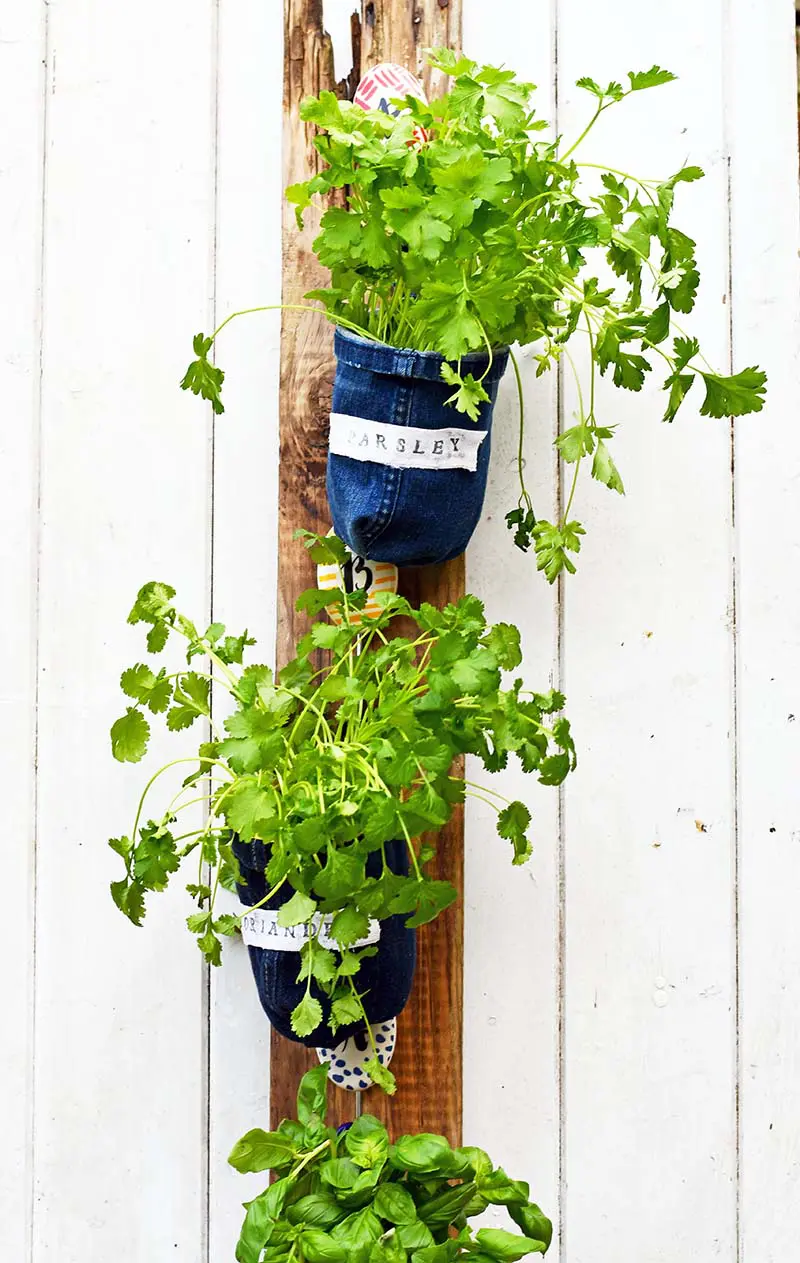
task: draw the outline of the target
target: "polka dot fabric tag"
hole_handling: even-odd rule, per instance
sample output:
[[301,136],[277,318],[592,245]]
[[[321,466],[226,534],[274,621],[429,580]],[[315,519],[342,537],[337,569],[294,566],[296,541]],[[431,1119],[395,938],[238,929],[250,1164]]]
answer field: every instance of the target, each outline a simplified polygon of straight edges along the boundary
[[[317,1052],[320,1062],[329,1064],[328,1079],[337,1086],[352,1091],[366,1091],[373,1085],[364,1068],[364,1063],[372,1058],[372,1049],[365,1028],[332,1049],[318,1048]],[[390,1062],[395,1049],[397,1034],[397,1019],[393,1018],[385,1022],[374,1024],[371,1028],[380,1063],[387,1066]]]

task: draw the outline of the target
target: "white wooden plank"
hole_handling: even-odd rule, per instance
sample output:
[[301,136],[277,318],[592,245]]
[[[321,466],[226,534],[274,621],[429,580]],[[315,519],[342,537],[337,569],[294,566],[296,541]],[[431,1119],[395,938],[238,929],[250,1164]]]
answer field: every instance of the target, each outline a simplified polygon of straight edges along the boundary
[[0,579],[5,615],[0,622],[0,657],[5,665],[0,690],[0,762],[4,770],[2,858],[6,897],[0,932],[0,957],[3,961],[3,1022],[0,1037],[0,1117],[3,1121],[3,1143],[0,1147],[0,1257],[20,1260],[26,1252],[30,1203],[30,1174],[27,1159],[31,1103],[30,1055],[32,1006],[34,853],[33,847],[36,594],[35,544],[37,528],[39,335],[44,95],[42,66],[45,46],[44,11],[25,0],[13,0],[0,17],[0,118],[19,120],[15,128],[4,127],[0,140],[0,288],[0,395],[4,402],[5,422],[0,430]]
[[[531,805],[535,818],[535,853],[527,867],[512,869],[507,844],[497,839],[493,812],[475,800],[467,806],[465,870],[464,1142],[483,1146],[516,1177],[529,1180],[534,1195],[554,1220],[558,1220],[559,1130],[558,951],[559,826],[557,793],[512,767],[491,779],[493,788],[511,798],[520,797]],[[532,557],[515,549],[504,518],[519,496],[517,469],[518,406],[516,384],[510,364],[500,392],[493,425],[491,470],[484,516],[467,554],[467,589],[484,599],[490,619],[514,622],[522,630],[525,659],[520,671],[534,688],[545,688],[558,675],[558,595],[537,575]],[[553,33],[549,6],[520,6],[512,0],[494,3],[490,11],[476,0],[465,0],[462,48],[473,59],[509,66],[540,86],[536,98],[541,115],[554,122]],[[554,512],[555,492],[553,439],[557,432],[556,375],[537,380],[531,357],[520,355],[526,403],[525,473],[537,512],[546,517]],[[471,780],[480,780],[479,768],[472,768]],[[497,1223],[505,1222],[505,1212],[498,1212]]]
[[800,483],[800,441],[796,421],[800,399],[800,278],[798,271],[797,86],[791,4],[764,6],[752,0],[732,0],[728,100],[732,166],[733,346],[739,364],[759,363],[769,372],[768,405],[762,416],[736,422],[736,480],[739,775],[741,1054],[741,1259],[773,1263],[792,1257],[800,1231],[800,1115],[797,1096],[800,995],[797,964],[800,950],[796,894],[800,882],[798,760],[800,756],[800,603],[796,581],[800,552],[797,500]]
[[[571,1263],[735,1257],[735,1200],[732,714],[730,458],[727,424],[698,418],[696,398],[671,430],[659,424],[664,399],[655,388],[625,396],[603,381],[599,392],[600,416],[621,427],[613,446],[628,492],[623,500],[595,483],[573,506],[589,529],[576,576],[565,581],[565,680],[581,754],[579,772],[566,791],[566,1233],[561,1256]],[[561,131],[576,137],[592,111],[589,97],[570,86],[582,74],[605,82],[658,62],[679,74],[680,82],[637,97],[608,114],[583,155],[648,177],[667,176],[689,159],[705,167],[708,179],[681,194],[676,222],[697,238],[704,284],[691,324],[711,361],[727,365],[727,199],[722,102],[724,5],[680,0],[669,6],[617,0],[611,39],[607,7],[574,0],[559,4],[558,64]],[[569,385],[565,402],[566,424],[575,406]]]
[[[216,292],[218,320],[237,309],[281,302],[281,133],[276,124],[282,107],[283,29],[281,5],[267,6],[259,0],[223,0],[220,6]],[[259,642],[251,660],[274,663],[276,608],[279,341],[280,312],[251,315],[231,324],[221,339],[217,357],[226,371],[225,413],[215,424],[213,616],[240,630],[246,626]],[[232,1259],[242,1220],[241,1203],[263,1187],[263,1176],[244,1178],[227,1166],[226,1158],[235,1140],[252,1126],[268,1126],[269,1024],[259,1004],[245,947],[238,938],[225,944],[223,967],[212,972],[210,1088],[210,1259]]]
[[[212,2],[142,0],[135,13],[97,0],[50,3],[51,43],[44,340],[38,931],[35,1150],[34,1262],[78,1263],[90,1257],[128,1263],[195,1263],[205,1255],[205,1058],[204,967],[182,923],[187,903],[179,888],[154,900],[144,929],[136,932],[112,906],[107,885],[119,868],[104,839],[129,827],[145,765],[122,770],[110,757],[107,728],[119,710],[118,673],[142,654],[141,628],[125,628],[125,616],[139,584],[157,575],[173,582],[187,608],[200,620],[207,611],[209,446],[202,408],[176,387],[191,351],[191,335],[207,310],[212,214]],[[147,767],[189,751],[196,735],[155,740]]]

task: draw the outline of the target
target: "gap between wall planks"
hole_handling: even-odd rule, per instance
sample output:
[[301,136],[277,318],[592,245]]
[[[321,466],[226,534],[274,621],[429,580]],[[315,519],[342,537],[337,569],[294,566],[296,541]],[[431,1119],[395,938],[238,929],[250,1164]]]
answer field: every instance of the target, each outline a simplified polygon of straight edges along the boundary
[[[294,655],[294,645],[308,623],[293,608],[298,594],[316,581],[313,567],[292,534],[299,527],[327,531],[329,522],[325,490],[327,423],[334,372],[331,330],[319,316],[284,311],[281,336],[278,606],[277,659],[279,667]],[[462,1098],[463,909],[461,900],[418,933],[418,964],[412,997],[399,1022],[398,1046],[392,1065],[399,1088],[392,1100],[375,1089],[366,1094],[366,1109],[384,1119],[394,1135],[423,1130],[443,1132],[456,1144],[461,1140]],[[461,0],[426,0],[415,8],[402,0],[380,0],[362,5],[362,18],[353,17],[354,71],[337,87],[334,80],[332,43],[324,30],[321,0],[284,0],[284,82],[283,185],[300,181],[316,169],[317,157],[308,130],[298,117],[302,97],[326,89],[348,94],[367,67],[391,59],[422,75],[427,91],[436,92],[440,86],[422,66],[422,49],[437,44],[461,47]],[[319,220],[308,212],[304,231],[299,233],[292,208],[283,204],[283,303],[300,303],[304,292],[324,282],[326,275],[310,249]],[[297,1084],[302,1073],[316,1063],[315,1053],[272,1033],[270,1107],[272,1126],[294,1113]],[[425,600],[440,606],[464,593],[464,559],[460,558],[450,564],[401,573],[401,591],[414,603]],[[437,839],[438,854],[431,875],[451,881],[463,891],[463,812],[459,809]],[[354,1093],[337,1092],[334,1118],[338,1122],[354,1117],[359,1104]]]

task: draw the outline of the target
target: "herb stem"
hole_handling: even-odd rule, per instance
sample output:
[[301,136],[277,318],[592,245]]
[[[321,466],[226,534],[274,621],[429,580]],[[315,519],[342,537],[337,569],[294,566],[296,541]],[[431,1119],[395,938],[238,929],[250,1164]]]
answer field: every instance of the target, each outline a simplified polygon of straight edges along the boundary
[[[164,765],[154,773],[146,784],[138,803],[132,834],[132,841],[135,841],[144,804],[147,795],[151,787],[160,776],[171,768],[178,765],[188,763],[198,763],[198,756],[175,759]],[[208,766],[220,766],[231,776],[230,769],[221,760],[206,760],[200,759],[199,762],[208,762]]]
[[563,164],[580,145],[590,132],[607,106],[601,102],[591,119],[577,139],[563,155],[559,155],[559,161]]
[[524,395],[520,370],[517,358],[512,348],[509,348],[509,356],[511,360],[516,382],[518,398],[519,414],[518,444],[517,451],[517,466],[521,495],[527,508],[532,512],[533,508],[530,496],[527,490],[524,474]]

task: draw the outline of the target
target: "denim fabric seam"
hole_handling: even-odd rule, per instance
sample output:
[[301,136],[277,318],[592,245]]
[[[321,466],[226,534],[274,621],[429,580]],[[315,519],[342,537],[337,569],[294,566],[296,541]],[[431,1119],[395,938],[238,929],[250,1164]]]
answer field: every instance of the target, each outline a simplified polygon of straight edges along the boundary
[[[370,549],[392,523],[403,485],[404,470],[388,466],[389,474],[385,480],[380,507],[375,517],[375,524],[366,541],[366,547]],[[405,428],[408,427],[413,399],[413,385],[404,381],[402,386],[398,387],[392,424]],[[392,500],[391,507],[388,503],[390,496]],[[410,365],[413,371],[413,360]]]

